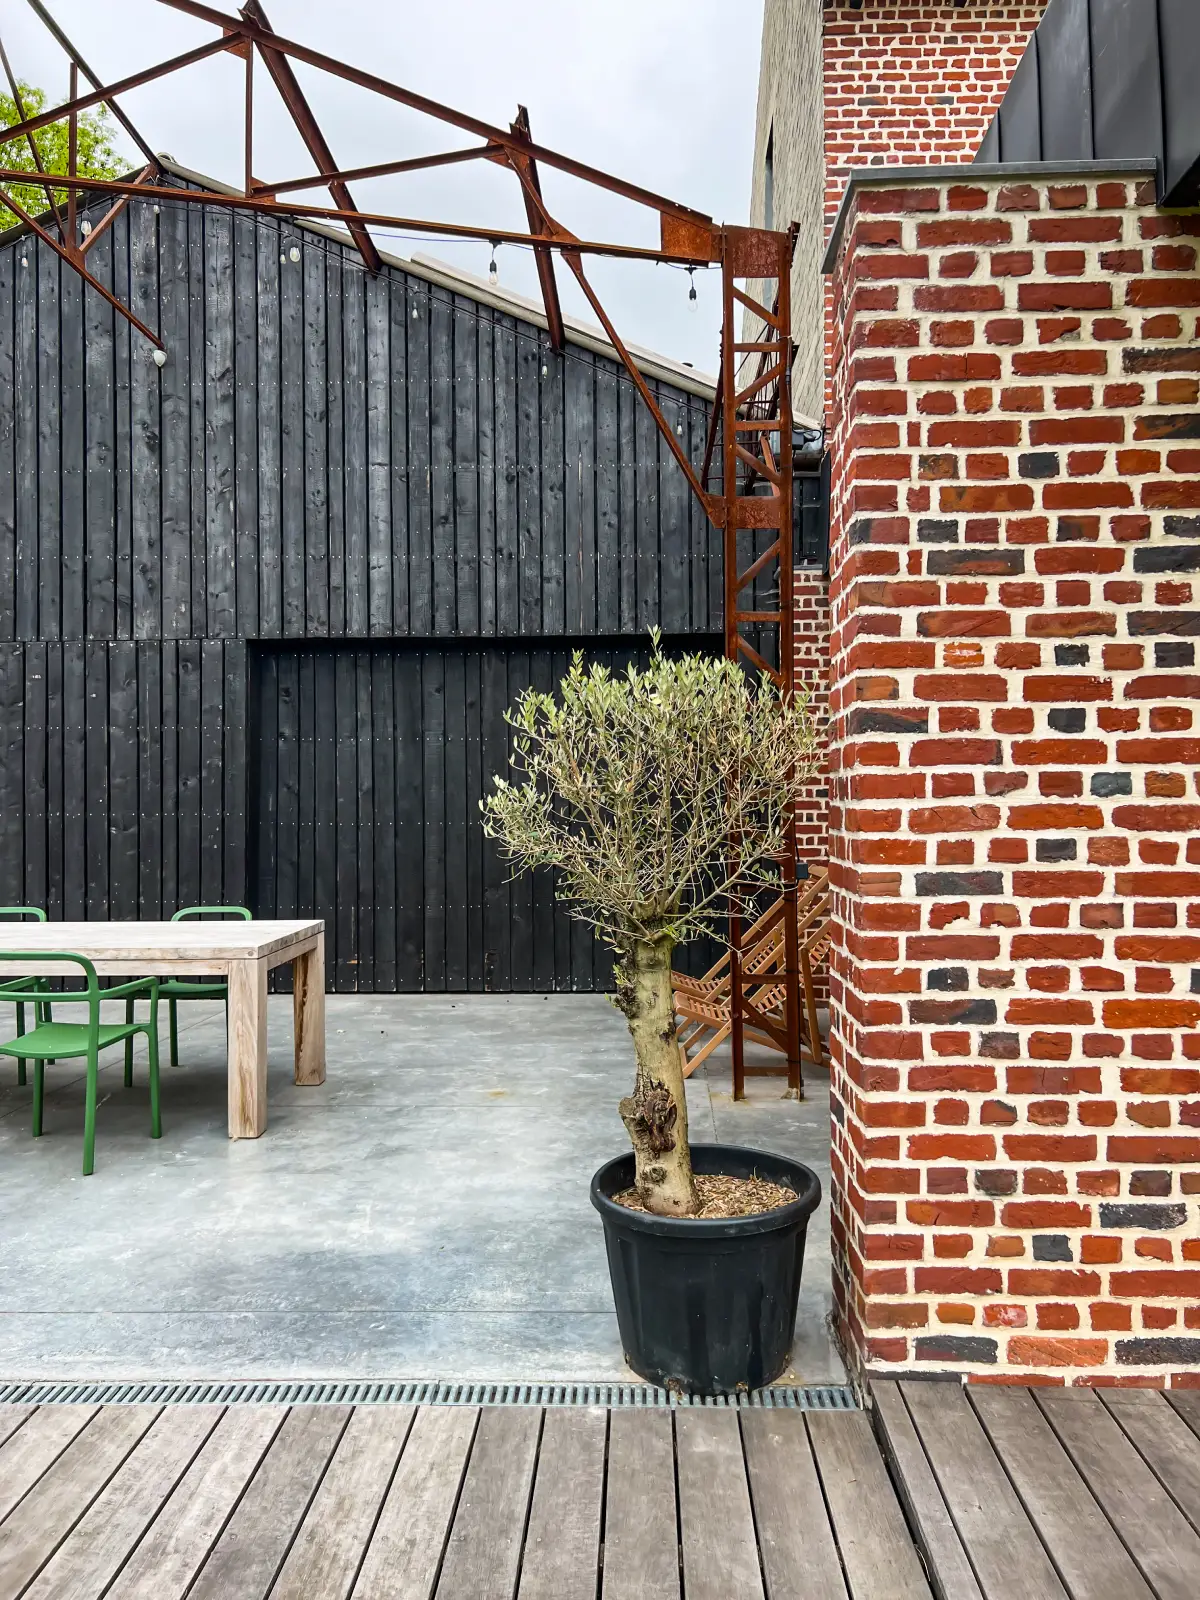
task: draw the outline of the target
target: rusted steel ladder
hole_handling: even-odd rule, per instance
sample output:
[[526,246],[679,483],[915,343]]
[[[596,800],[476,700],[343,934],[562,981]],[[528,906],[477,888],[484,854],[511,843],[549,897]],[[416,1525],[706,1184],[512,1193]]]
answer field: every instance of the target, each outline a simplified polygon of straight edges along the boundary
[[[724,514],[725,648],[727,657],[769,675],[789,699],[794,689],[793,508],[790,275],[795,234],[728,228],[723,231],[722,278],[723,289],[722,348],[719,397]],[[789,822],[780,873],[785,910],[783,963],[777,975],[782,985],[788,1093],[802,1099],[800,954],[797,918],[796,835],[794,813]],[[760,1015],[745,981],[741,951],[744,920],[736,900],[730,915],[731,1039],[734,1098],[745,1096],[745,1030],[775,1032],[779,1025]],[[753,608],[752,585],[767,586],[776,578],[770,609]],[[764,649],[763,630],[774,633],[776,648],[772,662],[751,641],[751,633]],[[756,549],[764,532],[775,536],[765,548]],[[747,338],[736,337],[739,312]]]

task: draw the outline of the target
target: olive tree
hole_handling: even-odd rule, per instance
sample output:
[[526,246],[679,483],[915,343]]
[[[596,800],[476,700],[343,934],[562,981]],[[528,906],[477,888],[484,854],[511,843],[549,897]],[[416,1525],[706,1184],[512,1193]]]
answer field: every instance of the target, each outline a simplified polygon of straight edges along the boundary
[[790,810],[818,764],[805,696],[785,701],[769,677],[750,679],[737,663],[705,656],[667,657],[655,634],[650,665],[616,674],[577,655],[557,695],[527,690],[506,715],[513,730],[512,779],[500,777],[483,803],[484,829],[519,870],[550,866],[557,871],[558,897],[615,952],[616,1003],[627,1019],[636,1057],[635,1089],[619,1104],[636,1156],[636,1188],[649,1211],[685,1216],[696,1211],[681,1057],[676,1038],[671,972],[675,946],[727,926],[729,896],[739,884],[776,882]]

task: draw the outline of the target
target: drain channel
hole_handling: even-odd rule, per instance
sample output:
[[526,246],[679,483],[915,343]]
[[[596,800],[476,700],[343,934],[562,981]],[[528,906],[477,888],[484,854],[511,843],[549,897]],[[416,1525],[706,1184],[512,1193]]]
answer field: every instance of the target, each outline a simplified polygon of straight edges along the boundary
[[0,1382],[0,1403],[40,1404],[266,1404],[374,1404],[650,1407],[696,1406],[844,1411],[858,1408],[854,1393],[848,1385],[776,1386],[736,1396],[683,1396],[655,1386],[617,1383],[487,1383],[290,1381],[94,1382]]

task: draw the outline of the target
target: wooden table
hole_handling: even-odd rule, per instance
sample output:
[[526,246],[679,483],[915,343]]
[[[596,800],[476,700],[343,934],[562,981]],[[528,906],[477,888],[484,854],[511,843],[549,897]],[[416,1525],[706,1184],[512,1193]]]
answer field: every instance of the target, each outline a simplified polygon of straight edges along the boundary
[[0,975],[64,975],[61,965],[4,959],[4,950],[73,952],[88,957],[100,975],[221,976],[228,980],[228,1125],[230,1139],[259,1137],[267,1126],[267,982],[269,970],[288,962],[293,963],[295,1083],[320,1085],[326,1077],[323,921],[206,921],[190,919],[182,922],[55,922],[0,926]]

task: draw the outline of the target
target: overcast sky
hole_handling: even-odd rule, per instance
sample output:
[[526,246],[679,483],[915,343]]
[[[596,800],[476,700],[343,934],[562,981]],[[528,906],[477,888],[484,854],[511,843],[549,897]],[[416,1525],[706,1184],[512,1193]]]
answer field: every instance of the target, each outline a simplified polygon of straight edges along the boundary
[[[535,140],[731,223],[747,222],[763,0],[280,0],[263,0],[276,31],[505,128],[524,102]],[[130,93],[121,102],[151,146],[204,173],[240,184],[242,64],[222,56]],[[719,275],[697,271],[698,309],[689,310],[687,273],[659,265],[594,261],[590,275],[623,338],[709,371],[717,369]],[[92,67],[110,82],[210,38],[214,30],[154,0],[47,0],[50,10]],[[471,138],[299,64],[297,74],[339,164],[362,165],[467,145]],[[359,206],[404,215],[525,230],[527,224],[516,179],[488,162],[369,182],[354,189]],[[542,170],[543,191],[551,211],[580,237],[657,244],[654,216],[557,173]],[[18,77],[45,88],[56,102],[66,95],[66,66],[60,50],[22,0],[5,0],[4,40]],[[255,175],[261,179],[303,175],[313,167],[261,67],[256,73]],[[422,251],[483,276],[491,250],[485,243],[379,238],[381,246],[403,256]],[[509,246],[497,255],[501,283],[536,296],[536,277],[529,253]],[[558,270],[566,311],[594,320],[567,270]],[[238,0],[214,0],[233,13]]]

